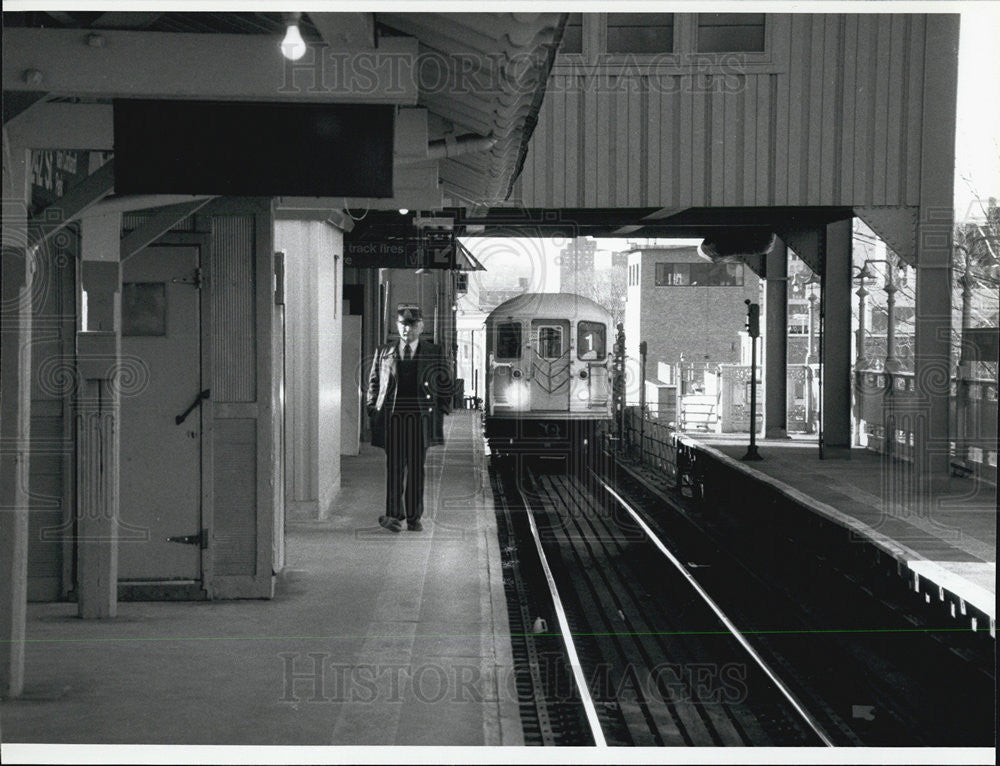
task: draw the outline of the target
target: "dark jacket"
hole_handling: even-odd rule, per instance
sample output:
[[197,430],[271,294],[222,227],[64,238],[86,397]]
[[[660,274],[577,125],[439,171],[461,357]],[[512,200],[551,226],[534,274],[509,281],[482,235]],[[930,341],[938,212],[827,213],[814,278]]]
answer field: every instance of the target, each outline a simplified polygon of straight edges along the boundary
[[[443,445],[443,416],[451,412],[452,381],[449,365],[439,346],[420,338],[415,355],[417,364],[418,386],[422,389],[426,406],[422,408],[422,421],[425,443],[429,446]],[[369,377],[366,399],[367,410],[371,421],[372,445],[384,448],[385,418],[394,406],[397,387],[397,364],[399,360],[399,340],[381,345],[374,357]]]

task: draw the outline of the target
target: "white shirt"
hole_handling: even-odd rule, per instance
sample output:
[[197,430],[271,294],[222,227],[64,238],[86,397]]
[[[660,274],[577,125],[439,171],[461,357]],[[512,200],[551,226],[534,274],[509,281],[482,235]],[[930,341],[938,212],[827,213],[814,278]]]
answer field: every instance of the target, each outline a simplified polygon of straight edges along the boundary
[[419,342],[419,337],[408,344],[404,343],[401,339],[399,342],[398,349],[400,359],[405,359],[405,346],[409,344],[411,353],[411,359],[415,359],[417,346]]

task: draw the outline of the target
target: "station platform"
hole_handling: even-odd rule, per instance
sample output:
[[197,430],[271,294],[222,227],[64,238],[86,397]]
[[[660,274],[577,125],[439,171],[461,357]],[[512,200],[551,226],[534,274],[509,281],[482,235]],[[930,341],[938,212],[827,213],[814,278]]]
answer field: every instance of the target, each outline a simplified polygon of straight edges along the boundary
[[997,486],[975,478],[940,477],[927,487],[914,487],[905,465],[888,466],[883,456],[861,448],[851,449],[849,459],[820,459],[816,437],[757,440],[761,461],[743,461],[750,440],[747,434],[697,434],[684,434],[680,439],[726,466],[771,487],[804,508],[851,531],[856,539],[870,544],[894,559],[910,576],[914,589],[954,604],[953,614],[958,618],[975,612],[988,616],[991,635],[995,638],[996,596]]
[[272,600],[211,602],[121,602],[115,620],[80,621],[73,603],[29,604],[24,698],[3,703],[0,736],[5,743],[38,743],[278,745],[523,745],[491,489],[476,412],[458,411],[445,420],[446,446],[428,451],[424,531],[393,533],[376,524],[384,505],[384,451],[363,445],[361,455],[342,458],[343,484],[328,521],[287,524],[287,562]]

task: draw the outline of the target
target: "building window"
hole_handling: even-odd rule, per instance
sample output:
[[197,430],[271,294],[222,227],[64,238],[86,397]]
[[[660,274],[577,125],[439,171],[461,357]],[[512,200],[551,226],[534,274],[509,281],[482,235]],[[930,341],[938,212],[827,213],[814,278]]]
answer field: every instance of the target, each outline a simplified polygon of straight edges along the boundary
[[559,53],[582,53],[582,13],[570,13],[565,28],[561,45],[559,49]]
[[803,336],[808,334],[808,317],[801,315],[789,316],[788,333],[790,335],[801,335]]
[[580,321],[577,328],[577,341],[578,359],[583,360],[603,360],[606,356],[606,326],[600,322]]
[[521,359],[522,334],[521,325],[515,322],[511,323],[501,323],[497,325],[496,352],[497,359]]
[[673,51],[673,13],[608,13],[607,18],[607,53],[668,53]]
[[695,263],[656,263],[655,285],[660,286],[744,286],[743,264],[737,263],[712,263],[699,262]]
[[713,13],[699,13],[698,17],[697,52],[761,52],[765,50],[765,14]]

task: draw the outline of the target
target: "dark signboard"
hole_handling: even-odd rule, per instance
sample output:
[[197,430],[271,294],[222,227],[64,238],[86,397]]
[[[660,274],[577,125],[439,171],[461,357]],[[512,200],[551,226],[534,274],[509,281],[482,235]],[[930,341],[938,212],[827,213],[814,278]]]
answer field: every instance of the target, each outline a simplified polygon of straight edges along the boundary
[[434,269],[455,269],[455,251],[454,238],[451,231],[424,231],[413,237],[388,237],[378,238],[378,231],[369,231],[366,237],[358,239],[345,238],[344,251],[344,265],[350,267],[367,268]]
[[251,196],[346,196],[384,198],[392,196],[394,109],[393,105],[260,103],[116,99],[114,103],[115,194],[201,194]]

